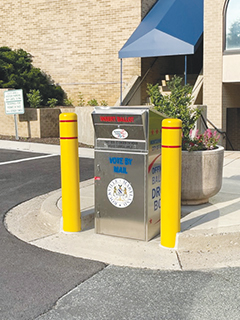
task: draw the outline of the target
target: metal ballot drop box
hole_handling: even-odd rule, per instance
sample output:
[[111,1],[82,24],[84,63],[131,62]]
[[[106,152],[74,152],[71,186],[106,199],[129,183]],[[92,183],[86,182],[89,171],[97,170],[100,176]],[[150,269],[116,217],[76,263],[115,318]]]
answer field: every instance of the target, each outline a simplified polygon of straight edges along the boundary
[[161,127],[164,116],[159,113],[151,107],[96,107],[92,114],[95,133],[95,229],[96,233],[143,240],[149,240],[159,233],[160,225],[160,188],[161,166]]

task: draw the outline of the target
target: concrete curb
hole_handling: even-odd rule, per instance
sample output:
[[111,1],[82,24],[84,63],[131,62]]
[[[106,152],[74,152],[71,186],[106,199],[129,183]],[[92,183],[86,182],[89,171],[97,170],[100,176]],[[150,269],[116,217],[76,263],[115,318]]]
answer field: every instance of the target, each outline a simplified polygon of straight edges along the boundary
[[[53,226],[53,231],[58,232],[62,230],[61,222],[62,218],[62,196],[61,189],[54,191],[43,201],[41,206],[39,218],[44,220],[48,222],[49,224]],[[80,204],[81,208],[81,217],[82,231],[87,230],[94,227],[94,207],[90,205],[91,206],[85,206]],[[93,179],[91,179],[80,183],[80,190],[82,190],[93,184]]]
[[40,213],[37,218],[48,222],[52,227],[54,232],[59,232],[59,231],[61,227],[61,218],[62,214],[61,210],[56,206],[58,202],[61,197],[61,189],[60,189],[51,193],[43,202],[41,206]]

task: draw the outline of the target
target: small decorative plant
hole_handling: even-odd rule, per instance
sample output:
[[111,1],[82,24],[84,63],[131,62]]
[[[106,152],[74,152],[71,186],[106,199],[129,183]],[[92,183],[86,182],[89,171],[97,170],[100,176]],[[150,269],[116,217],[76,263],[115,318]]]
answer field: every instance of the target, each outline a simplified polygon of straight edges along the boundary
[[101,106],[108,106],[108,102],[106,100],[102,100],[100,103]]
[[51,108],[53,108],[57,105],[58,101],[57,99],[53,98],[49,99],[48,100],[47,105]]
[[27,95],[27,99],[29,103],[31,108],[36,108],[40,107],[42,100],[41,95],[39,90],[32,89],[34,90],[30,90],[30,91]]
[[106,100],[101,100],[99,105],[98,101],[95,98],[91,99],[86,103],[85,98],[84,100],[84,95],[80,92],[79,91],[78,98],[78,106],[82,107],[87,105],[88,106],[99,106],[97,105],[104,106],[108,106],[108,104]]
[[74,101],[70,98],[65,98],[64,101],[64,105],[67,106],[73,106]]
[[100,105],[96,99],[92,99],[88,101],[87,105],[92,106],[100,106],[98,105],[103,106],[108,106],[108,104],[106,100],[104,100],[100,101]]
[[217,144],[220,138],[220,134],[217,135],[216,129],[212,134],[212,131],[209,129],[208,129],[203,133],[204,144],[207,150],[211,150],[217,148]]
[[92,99],[88,101],[87,104],[89,106],[98,106],[98,103],[96,99]]
[[200,131],[196,130],[195,135],[192,130],[190,130],[190,134],[188,138],[183,138],[183,150],[192,151],[207,150],[211,150],[217,148],[217,144],[220,138],[220,134],[219,136],[216,131],[212,132],[209,128],[202,134],[197,133]]
[[83,94],[80,92],[79,91],[78,98],[78,106],[85,106],[85,102]]

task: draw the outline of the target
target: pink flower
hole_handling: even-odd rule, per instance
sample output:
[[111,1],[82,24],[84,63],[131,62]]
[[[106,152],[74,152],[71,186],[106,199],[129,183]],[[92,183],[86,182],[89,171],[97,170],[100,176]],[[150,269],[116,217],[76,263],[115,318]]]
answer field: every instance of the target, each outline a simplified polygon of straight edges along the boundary
[[208,129],[202,134],[198,134],[200,130],[196,130],[195,135],[193,135],[193,131],[191,130],[190,129],[189,140],[188,138],[185,142],[185,139],[183,145],[189,145],[184,147],[189,151],[202,150],[211,150],[216,148],[217,146],[218,141],[220,137],[220,135],[217,135],[217,133],[215,130],[213,134],[211,130],[212,129]]
[[210,129],[207,129],[204,134],[206,137],[210,139],[212,137],[212,133]]
[[220,138],[220,135],[221,134],[217,135],[217,131],[215,130],[213,134],[214,138],[217,140],[221,139]]

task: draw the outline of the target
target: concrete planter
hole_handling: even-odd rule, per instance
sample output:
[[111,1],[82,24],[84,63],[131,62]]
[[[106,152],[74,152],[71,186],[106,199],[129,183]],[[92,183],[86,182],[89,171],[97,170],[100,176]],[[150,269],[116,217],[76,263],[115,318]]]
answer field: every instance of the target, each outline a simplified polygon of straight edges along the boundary
[[219,192],[221,188],[222,184],[223,159],[224,157],[224,149],[222,146],[218,146],[218,148],[213,150],[197,151],[190,152],[186,151],[182,151],[182,184],[181,199],[182,205],[196,205],[206,203],[210,200],[208,199],[213,196]]

